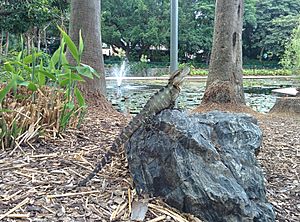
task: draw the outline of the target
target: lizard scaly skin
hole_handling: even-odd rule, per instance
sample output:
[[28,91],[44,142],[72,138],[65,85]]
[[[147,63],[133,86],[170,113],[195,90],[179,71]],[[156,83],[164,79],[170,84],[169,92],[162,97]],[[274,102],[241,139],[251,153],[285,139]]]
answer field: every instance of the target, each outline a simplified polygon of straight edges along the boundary
[[93,171],[83,180],[79,184],[79,186],[85,186],[87,182],[91,180],[97,173],[101,171],[103,167],[111,162],[114,155],[118,153],[119,148],[123,144],[128,141],[135,131],[148,119],[149,119],[165,109],[173,107],[177,98],[179,95],[184,78],[189,74],[190,70],[187,66],[186,68],[179,70],[175,71],[170,77],[166,86],[162,88],[151,97],[140,112],[140,113],[136,115],[122,131],[118,137],[114,141],[111,148],[103,157],[97,164]]

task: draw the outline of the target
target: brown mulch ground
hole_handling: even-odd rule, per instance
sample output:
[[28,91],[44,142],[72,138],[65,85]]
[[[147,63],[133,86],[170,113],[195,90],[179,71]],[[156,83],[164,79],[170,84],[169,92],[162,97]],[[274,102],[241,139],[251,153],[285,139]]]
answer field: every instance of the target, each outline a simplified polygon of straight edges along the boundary
[[[119,156],[86,187],[82,188],[74,188],[75,184],[90,173],[99,158],[110,146],[114,138],[121,128],[128,122],[128,118],[112,110],[104,111],[95,107],[90,109],[84,124],[80,130],[68,130],[61,138],[40,140],[28,146],[12,150],[0,150],[0,221],[108,221],[112,218],[121,221],[129,221],[132,200],[137,198],[128,171],[124,152]],[[300,162],[300,120],[296,118],[258,115],[260,125],[264,132],[264,142],[258,158],[263,168],[266,177],[267,197],[274,207],[278,221],[300,221],[300,184],[299,180]],[[147,216],[147,220],[158,221],[201,221],[188,215],[180,214],[157,199],[151,199]]]
[[275,115],[264,118],[259,118],[260,126],[264,133],[262,149],[258,157],[258,159],[264,171],[266,181],[267,195],[268,200],[271,202],[276,213],[277,221],[300,222],[300,117],[283,117]]

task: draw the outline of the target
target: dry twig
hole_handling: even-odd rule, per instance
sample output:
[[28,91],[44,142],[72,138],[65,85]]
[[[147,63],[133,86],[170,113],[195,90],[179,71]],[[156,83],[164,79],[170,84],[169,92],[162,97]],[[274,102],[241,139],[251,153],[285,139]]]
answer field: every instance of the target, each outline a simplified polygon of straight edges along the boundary
[[14,208],[11,209],[6,213],[0,216],[0,220],[1,220],[10,215],[11,213],[20,208],[26,204],[31,200],[27,197],[26,199],[25,199],[14,207]]

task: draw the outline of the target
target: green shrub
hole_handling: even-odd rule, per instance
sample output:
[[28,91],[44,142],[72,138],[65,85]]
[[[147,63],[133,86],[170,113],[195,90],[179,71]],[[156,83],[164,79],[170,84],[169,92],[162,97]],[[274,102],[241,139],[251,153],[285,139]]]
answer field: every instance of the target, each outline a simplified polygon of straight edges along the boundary
[[284,67],[293,71],[294,73],[295,74],[300,75],[300,18],[297,26],[293,31],[290,42],[286,45],[285,51],[283,56],[280,62]]
[[[31,55],[25,56],[24,50],[8,61],[4,62],[1,68],[2,83],[0,87],[0,139],[5,140],[7,145],[13,145],[18,144],[18,139],[24,132],[32,130],[32,123],[36,126],[38,119],[47,117],[47,113],[56,113],[54,124],[52,119],[48,124],[55,125],[56,131],[59,132],[65,129],[73,119],[79,119],[78,124],[85,113],[86,107],[85,99],[77,86],[79,83],[84,81],[84,77],[91,78],[98,75],[94,69],[87,65],[80,63],[84,45],[82,40],[81,33],[79,33],[79,46],[77,48],[72,40],[63,30],[59,28],[62,35],[61,45],[54,54],[50,57],[45,53],[33,51]],[[36,106],[42,101],[44,107],[39,108],[40,112],[33,116],[22,113],[22,110],[27,111]],[[64,53],[67,47],[76,62],[76,65],[69,64]],[[48,125],[42,120],[37,123],[41,123],[39,131]],[[32,119],[24,122],[18,115]],[[48,100],[49,104],[45,102],[45,94],[49,96]],[[53,99],[58,100],[58,104],[53,106]],[[10,104],[16,104],[13,108]]]
[[292,75],[292,72],[290,70],[286,69],[244,69],[243,71],[243,75],[248,76],[246,75],[263,76],[280,76],[278,75],[285,76]]
[[[251,76],[249,75],[258,76],[279,76],[277,75],[287,76],[292,75],[292,72],[290,70],[286,69],[244,69],[243,71],[243,75],[246,76]],[[191,75],[196,76],[204,76],[208,75],[208,70],[206,69],[196,69],[192,68],[191,73]]]

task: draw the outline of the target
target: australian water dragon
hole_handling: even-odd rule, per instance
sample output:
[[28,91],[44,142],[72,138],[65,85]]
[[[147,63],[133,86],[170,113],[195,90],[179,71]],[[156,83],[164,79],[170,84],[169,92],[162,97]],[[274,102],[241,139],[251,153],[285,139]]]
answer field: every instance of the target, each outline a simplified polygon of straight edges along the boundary
[[111,162],[112,158],[118,151],[120,146],[129,140],[129,139],[138,128],[149,119],[163,110],[168,108],[172,108],[175,104],[176,99],[179,95],[184,78],[189,74],[190,70],[187,66],[186,68],[178,70],[171,74],[167,85],[154,94],[147,102],[139,114],[137,114],[121,132],[119,136],[114,141],[111,148],[97,164],[93,171],[83,180],[79,184],[79,186],[85,186],[87,182],[93,178],[105,165]]

